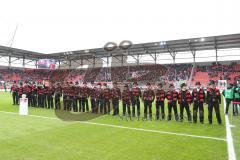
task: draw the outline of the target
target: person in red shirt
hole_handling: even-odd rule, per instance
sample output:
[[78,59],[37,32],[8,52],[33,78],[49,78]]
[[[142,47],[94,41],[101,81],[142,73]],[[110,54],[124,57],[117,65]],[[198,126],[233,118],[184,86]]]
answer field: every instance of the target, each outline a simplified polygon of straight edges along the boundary
[[155,96],[154,92],[151,87],[151,84],[149,82],[146,84],[146,88],[143,93],[144,110],[144,118],[146,121],[147,117],[147,113],[148,111],[146,110],[149,110],[149,119],[152,120],[152,103],[154,100]]
[[18,93],[18,105],[19,103],[20,98],[22,98],[23,90],[23,85],[21,81],[19,85],[21,86],[19,86],[17,91]]
[[[110,88],[108,88],[106,83],[104,83],[103,86],[103,110],[104,114],[110,114],[110,101],[111,97],[112,97]],[[102,110],[99,111],[102,113]]]
[[57,86],[55,88],[55,108],[56,110],[60,110],[61,108],[60,99],[62,95],[62,88],[60,83],[57,83]]
[[187,90],[187,86],[186,83],[182,83],[181,85],[181,89],[178,94],[178,102],[180,106],[180,120],[182,123],[183,119],[183,115],[184,109],[185,109],[187,113],[188,121],[191,122],[192,120],[190,109],[191,100],[191,96],[190,91]]
[[74,112],[78,112],[78,104],[79,94],[79,90],[78,86],[79,88],[78,84],[80,83],[76,82],[75,81],[75,85],[73,85],[73,93],[71,94],[75,95],[73,97],[73,108]]
[[44,107],[44,103],[43,98],[44,100],[43,95],[43,86],[39,84],[37,88],[38,100],[38,107],[42,107],[43,108]]
[[141,90],[138,86],[138,84],[139,83],[135,82],[134,81],[133,86],[131,90],[132,94],[132,116],[135,117],[135,108],[137,105],[137,116],[139,120],[140,117],[140,98],[142,98],[142,94]]
[[23,87],[23,94],[27,95],[26,96],[27,99],[28,97],[28,106],[30,106],[31,99],[30,94],[31,96],[31,89],[28,83],[26,81]]
[[179,119],[177,108],[177,104],[178,92],[174,89],[174,85],[172,84],[170,84],[169,87],[169,89],[166,95],[166,97],[168,101],[168,120],[169,122],[172,118],[172,109],[173,109],[175,117],[175,120],[178,121]]
[[157,89],[155,90],[156,102],[156,118],[158,121],[159,117],[159,112],[160,114],[159,110],[161,109],[161,114],[163,121],[165,118],[164,103],[165,98],[166,94],[164,90],[162,89],[163,85],[164,84],[160,83],[157,85]]
[[32,89],[31,94],[32,100],[31,104],[32,102],[32,107],[36,107],[37,105],[37,87],[35,83],[32,85],[31,91]]
[[53,101],[54,94],[55,90],[54,92],[54,88],[51,82],[48,88],[47,86],[47,104],[48,108],[47,106],[48,109],[53,109],[54,108]]
[[209,124],[212,124],[212,116],[213,108],[214,108],[216,115],[216,117],[219,125],[220,124],[221,126],[222,122],[220,113],[220,109],[219,104],[221,104],[221,95],[219,90],[217,89],[214,81],[210,81],[209,86],[207,93],[207,97],[208,111],[208,116]]
[[111,91],[112,98],[113,112],[113,116],[118,115],[119,115],[119,101],[121,98],[121,92],[117,85],[117,82],[113,82],[113,87]]
[[99,83],[98,82],[97,87],[95,91],[96,105],[95,109],[96,107],[95,113],[98,113],[99,110],[101,114],[103,111],[103,102],[104,104],[103,95],[103,91],[101,83]]
[[122,100],[123,112],[123,116],[127,115],[126,114],[126,107],[127,109],[128,115],[131,119],[131,112],[130,108],[131,102],[132,93],[127,84],[126,83],[122,92]]
[[18,92],[17,94],[18,87],[16,83],[16,81],[14,81],[13,85],[11,87],[10,93],[12,93],[13,103],[13,105],[17,105],[18,103]]
[[63,88],[63,102],[64,110],[67,110],[69,105],[69,90],[70,86],[68,82],[66,82],[65,86]]
[[84,82],[83,85],[82,89],[81,87],[82,91],[82,112],[85,112],[85,108],[88,113],[89,111],[88,101],[89,93],[89,87],[88,87],[86,82]]
[[91,108],[92,113],[96,113],[96,96],[97,88],[94,83],[95,82],[91,82],[90,94]]
[[203,123],[204,121],[204,109],[203,104],[205,101],[205,93],[203,89],[201,88],[201,84],[200,82],[196,82],[196,87],[197,88],[193,89],[192,94],[193,110],[193,122],[196,123],[197,121],[197,114],[199,109],[199,115],[200,123]]

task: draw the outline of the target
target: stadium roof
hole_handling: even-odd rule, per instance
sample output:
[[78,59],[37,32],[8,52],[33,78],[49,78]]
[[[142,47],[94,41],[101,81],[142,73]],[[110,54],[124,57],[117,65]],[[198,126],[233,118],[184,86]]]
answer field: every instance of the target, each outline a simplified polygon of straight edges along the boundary
[[24,58],[32,60],[37,59],[41,59],[48,56],[49,55],[45,55],[41,53],[34,52],[21,49],[13,48],[4,46],[0,46],[0,56],[9,56],[19,58],[21,58],[26,57]]
[[195,51],[208,50],[213,50],[233,48],[240,48],[240,34],[232,34],[230,35],[226,35],[206,37],[202,37],[186,39],[175,40],[156,42],[149,43],[133,44],[130,49],[126,50],[121,50],[119,47],[112,51],[107,51],[102,48],[97,48],[85,50],[80,50],[65,52],[53,53],[49,54],[45,54],[13,48],[2,46],[0,46],[0,56],[9,56],[19,58],[24,58],[32,60],[45,59],[54,59],[58,61],[85,59],[100,58],[112,56],[133,55],[153,54],[166,53],[174,54],[180,52],[190,52],[194,53]]

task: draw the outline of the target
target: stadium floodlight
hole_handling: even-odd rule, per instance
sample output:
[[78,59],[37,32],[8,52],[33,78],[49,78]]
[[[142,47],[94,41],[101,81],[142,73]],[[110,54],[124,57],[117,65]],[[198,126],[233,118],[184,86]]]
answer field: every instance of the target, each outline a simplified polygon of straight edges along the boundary
[[206,40],[203,38],[200,39],[201,43],[202,42]]
[[166,42],[162,41],[161,43],[160,41],[160,45],[166,45]]
[[89,49],[87,49],[83,52],[88,53],[90,52]]

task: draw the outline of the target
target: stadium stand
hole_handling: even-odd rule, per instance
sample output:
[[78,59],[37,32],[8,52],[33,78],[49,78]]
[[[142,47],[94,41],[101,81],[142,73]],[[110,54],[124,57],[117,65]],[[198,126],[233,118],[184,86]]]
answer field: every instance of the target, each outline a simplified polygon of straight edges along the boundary
[[[109,82],[113,81],[122,82],[130,82],[137,81],[144,82],[148,81],[152,82],[159,81],[164,81],[170,83],[178,81],[184,81],[188,82],[193,87],[196,81],[201,81],[203,86],[207,86],[209,80],[226,80],[230,83],[232,83],[238,79],[240,74],[240,64],[235,63],[233,64],[225,65],[217,64],[219,65],[208,63],[210,64],[197,64],[194,69],[192,64],[178,64],[156,65],[145,65],[133,66],[111,67],[100,67],[85,69],[58,69],[54,70],[46,69],[31,69],[11,68],[7,68],[1,67],[0,72],[0,81],[11,82],[16,81],[18,82],[23,81],[30,81],[41,82],[45,81],[62,82],[69,82],[67,81],[77,82],[75,81],[81,82],[85,81],[89,82],[93,81],[98,82]],[[193,68],[193,72],[192,79],[190,79],[191,71]]]

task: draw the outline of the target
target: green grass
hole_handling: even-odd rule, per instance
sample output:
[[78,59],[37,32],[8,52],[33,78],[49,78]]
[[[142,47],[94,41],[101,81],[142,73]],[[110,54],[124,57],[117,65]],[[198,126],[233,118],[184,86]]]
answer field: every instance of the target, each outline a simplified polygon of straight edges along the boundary
[[[0,113],[0,151],[1,159],[14,160],[36,160],[40,159],[49,160],[79,160],[77,159],[92,160],[98,159],[105,160],[123,160],[141,159],[160,160],[203,160],[226,160],[228,156],[227,153],[227,146],[225,141],[221,141],[210,139],[205,139],[181,136],[148,132],[109,127],[82,123],[75,121],[64,121],[56,119],[46,119],[37,117],[25,116],[20,116],[16,114]],[[180,133],[203,136],[207,136],[221,138],[225,138],[225,125],[218,126],[214,115],[214,125],[207,125],[207,109],[205,115],[205,124],[194,124],[186,122],[181,123],[173,121],[139,121],[135,120],[131,121],[122,120],[118,117],[108,116],[102,116],[88,121],[92,122],[117,125],[122,126],[155,130]],[[12,106],[10,94],[6,93],[0,92],[0,110],[10,112],[18,112],[18,106]],[[29,107],[29,114],[51,117],[56,117],[54,110],[34,108]],[[236,127],[231,130],[233,130],[234,140],[237,154],[239,155],[240,134],[239,129],[239,119],[233,119]],[[220,110],[223,114],[223,109]],[[224,123],[224,116],[222,116]]]

